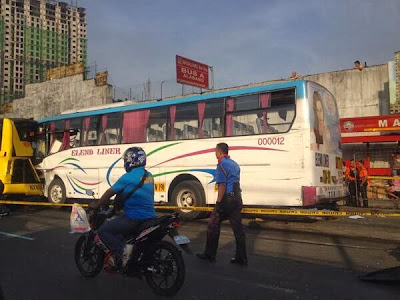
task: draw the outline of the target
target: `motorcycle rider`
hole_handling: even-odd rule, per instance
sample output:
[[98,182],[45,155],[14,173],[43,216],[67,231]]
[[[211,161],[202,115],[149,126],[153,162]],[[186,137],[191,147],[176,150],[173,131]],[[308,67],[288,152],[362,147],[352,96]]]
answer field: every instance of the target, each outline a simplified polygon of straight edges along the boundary
[[[127,173],[120,177],[116,183],[103,194],[99,201],[94,202],[89,205],[91,208],[95,209],[109,202],[110,198],[117,194],[121,194],[124,200],[124,214],[104,224],[99,230],[96,242],[100,244],[106,251],[105,264],[107,269],[111,271],[118,269],[126,262],[122,262],[122,257],[125,246],[125,241],[127,237],[138,228],[143,221],[156,217],[154,205],[154,182],[152,174],[145,170],[146,162],[146,153],[141,147],[130,147],[123,153],[124,167]],[[133,189],[135,191],[132,195]],[[126,196],[129,196],[126,200]]]

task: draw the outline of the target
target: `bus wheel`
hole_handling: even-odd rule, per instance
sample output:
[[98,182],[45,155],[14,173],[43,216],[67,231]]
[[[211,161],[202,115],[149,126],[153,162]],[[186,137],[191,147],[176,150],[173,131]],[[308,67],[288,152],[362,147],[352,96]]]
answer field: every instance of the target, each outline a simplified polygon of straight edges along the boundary
[[180,183],[175,187],[172,193],[172,202],[175,206],[182,207],[178,211],[180,215],[183,220],[192,220],[201,217],[205,214],[203,212],[185,209],[183,208],[188,207],[200,207],[205,206],[205,200],[204,191],[201,183],[195,180],[188,180]]
[[59,204],[65,203],[66,199],[66,191],[65,186],[62,180],[58,178],[55,178],[51,183],[49,186],[48,191],[48,200],[50,203]]

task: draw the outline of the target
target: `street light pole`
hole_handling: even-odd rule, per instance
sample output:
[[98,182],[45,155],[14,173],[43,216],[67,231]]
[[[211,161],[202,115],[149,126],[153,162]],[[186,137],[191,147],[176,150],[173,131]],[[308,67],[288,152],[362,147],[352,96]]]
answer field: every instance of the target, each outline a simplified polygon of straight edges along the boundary
[[209,68],[211,72],[210,71],[211,75],[211,90],[214,90],[214,68],[213,66],[209,66]]
[[160,96],[160,100],[162,100],[162,90],[163,84],[165,81],[164,79],[161,83],[161,89]]

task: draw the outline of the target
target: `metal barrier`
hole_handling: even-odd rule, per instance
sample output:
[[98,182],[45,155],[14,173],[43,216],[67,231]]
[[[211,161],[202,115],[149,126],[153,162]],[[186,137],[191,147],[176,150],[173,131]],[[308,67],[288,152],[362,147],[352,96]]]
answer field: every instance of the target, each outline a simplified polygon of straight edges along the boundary
[[[354,215],[362,216],[385,217],[400,217],[400,212],[388,213],[378,212],[373,210],[369,211],[362,211],[358,210],[350,211],[336,211],[326,210],[304,209],[283,209],[261,208],[243,208],[241,212],[245,214],[266,215],[274,215],[297,216],[308,216],[337,217],[356,216]],[[4,200],[0,200],[0,204],[11,205],[20,205],[39,206],[62,207],[70,207],[74,204],[56,204],[45,202],[12,201]],[[176,206],[163,206],[157,205],[154,207],[158,210],[177,210],[182,209],[209,212],[213,211],[214,207],[186,207],[184,208]],[[82,207],[88,207],[88,204],[81,204]]]

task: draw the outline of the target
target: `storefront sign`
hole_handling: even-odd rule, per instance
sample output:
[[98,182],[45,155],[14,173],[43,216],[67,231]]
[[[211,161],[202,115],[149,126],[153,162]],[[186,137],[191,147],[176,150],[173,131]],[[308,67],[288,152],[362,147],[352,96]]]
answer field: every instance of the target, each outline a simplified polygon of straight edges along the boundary
[[357,132],[369,132],[392,131],[400,131],[400,115],[386,115],[382,116],[378,116],[355,118],[343,118],[340,120],[341,130],[342,133]]

